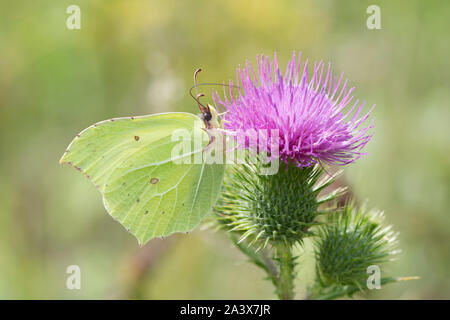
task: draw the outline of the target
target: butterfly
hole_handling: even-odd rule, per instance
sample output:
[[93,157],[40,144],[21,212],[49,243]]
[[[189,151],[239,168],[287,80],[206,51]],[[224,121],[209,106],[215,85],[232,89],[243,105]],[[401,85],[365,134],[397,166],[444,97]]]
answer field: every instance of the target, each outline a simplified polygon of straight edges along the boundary
[[[197,94],[196,99],[201,112],[199,116],[194,114],[181,112],[171,112],[132,117],[114,118],[96,123],[79,133],[69,145],[60,160],[61,164],[65,163],[74,167],[93,182],[102,195],[104,207],[109,214],[137,238],[139,245],[143,245],[153,238],[167,236],[176,232],[188,232],[194,229],[211,210],[218,198],[224,176],[225,164],[218,161],[211,161],[217,149],[220,125],[217,110],[211,105],[203,106],[198,99],[204,94]],[[197,76],[200,69],[194,75],[195,85]],[[183,137],[183,142],[173,136]]]

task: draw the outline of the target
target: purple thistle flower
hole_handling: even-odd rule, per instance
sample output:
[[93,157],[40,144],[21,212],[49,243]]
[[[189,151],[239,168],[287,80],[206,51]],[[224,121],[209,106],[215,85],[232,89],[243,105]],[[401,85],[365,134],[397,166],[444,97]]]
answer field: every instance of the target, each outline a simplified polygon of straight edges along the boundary
[[[348,88],[348,79],[342,85],[343,73],[338,77],[332,77],[330,64],[325,68],[323,62],[315,63],[312,75],[308,80],[308,59],[302,66],[300,53],[297,61],[295,51],[292,58],[288,63],[284,78],[278,66],[276,54],[272,62],[266,55],[257,56],[257,76],[248,62],[244,68],[237,68],[237,85],[230,81],[228,95],[224,85],[224,98],[222,99],[217,92],[213,90],[213,101],[220,110],[226,112],[224,127],[229,131],[272,129],[279,130],[279,155],[281,160],[287,163],[291,160],[296,166],[305,167],[320,163],[343,165],[353,162],[364,154],[361,150],[371,138],[366,132],[373,127],[372,123],[366,127],[362,126],[373,108],[366,114],[359,118],[365,103],[359,104],[359,100],[353,101],[352,93],[355,88]],[[235,98],[233,88],[238,88],[238,94]],[[344,114],[344,108],[349,105],[351,106]],[[349,116],[356,109],[355,114]],[[245,147],[249,148],[248,142]]]

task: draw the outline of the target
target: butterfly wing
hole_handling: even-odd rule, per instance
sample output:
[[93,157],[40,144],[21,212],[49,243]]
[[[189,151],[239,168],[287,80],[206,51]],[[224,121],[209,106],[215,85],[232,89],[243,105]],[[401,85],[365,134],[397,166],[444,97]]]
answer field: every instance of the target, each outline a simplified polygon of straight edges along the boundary
[[[225,168],[223,164],[210,163],[205,160],[204,147],[209,143],[209,135],[202,130],[203,123],[197,116],[187,113],[166,113],[139,117],[119,118],[100,122],[86,129],[75,138],[66,151],[60,162],[70,164],[86,175],[97,187],[102,194],[105,207],[109,214],[117,220],[143,244],[155,237],[165,236],[177,232],[187,232],[196,227],[216,202],[222,183]],[[173,132],[184,133],[183,141],[173,139]],[[181,143],[185,146],[174,155],[174,151]]]

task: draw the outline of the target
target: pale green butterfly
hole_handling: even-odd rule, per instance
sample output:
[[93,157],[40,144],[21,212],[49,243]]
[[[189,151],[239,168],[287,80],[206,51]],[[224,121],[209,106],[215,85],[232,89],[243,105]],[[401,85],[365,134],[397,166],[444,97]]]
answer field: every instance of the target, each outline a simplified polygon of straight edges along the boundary
[[[86,175],[96,186],[103,196],[103,202],[107,212],[137,238],[140,245],[144,244],[152,238],[166,236],[176,232],[187,232],[193,230],[210,211],[218,198],[224,176],[225,166],[222,162],[215,163],[207,160],[211,152],[210,147],[214,142],[214,136],[210,132],[221,127],[216,109],[210,105],[204,106],[198,101],[202,94],[197,94],[196,100],[202,113],[201,117],[189,113],[173,112],[134,117],[117,118],[103,121],[90,126],[75,137],[62,157],[59,163],[68,163]],[[175,158],[172,151],[181,143],[173,140],[173,132],[183,131],[188,133],[188,145],[193,147],[189,150],[182,149]],[[194,143],[195,137],[200,137],[200,143]],[[200,159],[200,163],[192,161],[193,158]]]

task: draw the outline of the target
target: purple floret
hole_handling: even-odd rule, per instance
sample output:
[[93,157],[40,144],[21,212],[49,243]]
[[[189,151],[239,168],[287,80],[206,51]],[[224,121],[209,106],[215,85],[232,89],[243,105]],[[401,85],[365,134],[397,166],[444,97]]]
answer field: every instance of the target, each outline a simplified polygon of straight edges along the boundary
[[[276,54],[272,62],[266,55],[257,56],[257,73],[255,74],[250,64],[246,63],[245,68],[237,68],[237,83],[230,82],[228,87],[224,86],[224,99],[214,90],[213,95],[214,102],[219,109],[226,112],[224,126],[227,131],[238,131],[252,129],[278,130],[279,138],[279,158],[287,163],[291,160],[296,166],[305,167],[324,162],[331,165],[344,165],[352,162],[365,154],[360,151],[373,136],[367,132],[374,124],[363,125],[373,108],[364,115],[360,116],[365,103],[361,103],[352,96],[353,88],[348,88],[348,80],[343,81],[343,73],[339,78],[332,76],[330,64],[326,68],[323,62],[314,63],[313,74],[308,80],[308,60],[301,64],[301,53],[297,59],[294,52],[283,76],[278,66]],[[348,106],[348,110],[343,110]]]

